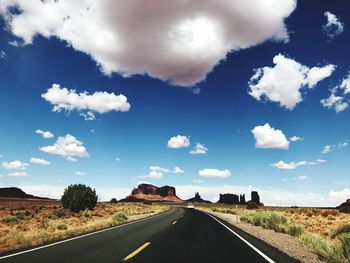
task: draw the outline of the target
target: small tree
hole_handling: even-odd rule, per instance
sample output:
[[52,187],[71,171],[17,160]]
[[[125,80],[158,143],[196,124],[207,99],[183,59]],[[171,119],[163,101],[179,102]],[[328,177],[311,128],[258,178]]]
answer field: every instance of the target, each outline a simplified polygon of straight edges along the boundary
[[249,209],[257,209],[259,207],[257,203],[253,201],[249,201],[248,203],[247,201],[246,208]]
[[117,199],[116,198],[112,198],[110,201],[110,203],[114,203],[112,204],[118,203]]
[[96,205],[98,198],[96,194],[95,189],[93,190],[89,187],[85,185],[81,184],[76,184],[68,186],[65,190],[64,193],[61,199],[62,204],[64,208],[68,209],[73,212],[78,212],[82,210],[88,209],[92,210]]

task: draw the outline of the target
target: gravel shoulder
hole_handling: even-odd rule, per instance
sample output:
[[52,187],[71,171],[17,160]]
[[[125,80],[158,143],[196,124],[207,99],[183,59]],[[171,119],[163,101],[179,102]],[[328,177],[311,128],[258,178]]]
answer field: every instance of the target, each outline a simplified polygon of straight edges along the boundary
[[210,211],[206,210],[204,211],[218,217],[250,234],[262,240],[271,245],[290,256],[304,263],[321,263],[326,261],[320,260],[316,254],[312,252],[310,248],[302,245],[293,237],[287,234],[279,233],[269,229],[265,229],[259,226],[255,226],[244,222],[240,222],[239,217],[235,215]]

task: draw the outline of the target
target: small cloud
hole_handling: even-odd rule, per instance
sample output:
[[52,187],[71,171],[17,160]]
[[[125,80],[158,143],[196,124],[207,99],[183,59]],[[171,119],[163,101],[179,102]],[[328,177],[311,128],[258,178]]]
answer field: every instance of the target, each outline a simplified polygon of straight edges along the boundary
[[75,175],[80,176],[85,176],[86,174],[86,172],[78,171],[75,173]]
[[208,150],[208,148],[206,148],[204,144],[196,143],[196,144],[190,152],[190,154],[196,155],[201,154],[206,154]]
[[27,163],[22,163],[21,161],[17,161],[7,162],[3,161],[2,163],[2,167],[7,170],[26,170],[28,165]]
[[4,51],[0,50],[0,59],[5,60],[7,60],[7,55]]
[[304,165],[308,164],[307,163],[306,161],[294,162],[287,163],[281,160],[281,161],[271,164],[269,165],[278,169],[290,170],[295,169],[299,166]]
[[21,177],[28,176],[26,172],[24,171],[20,172],[9,173],[8,176],[17,177]]
[[86,149],[83,145],[83,142],[80,141],[73,136],[74,135],[67,134],[66,136],[62,137],[58,137],[57,141],[52,145],[39,148],[42,151],[51,154],[58,155],[70,161],[77,161],[77,157],[78,158],[90,157]]
[[177,174],[185,173],[185,171],[179,167],[176,166],[176,168],[175,166],[172,172],[172,173]]
[[326,163],[327,161],[328,160],[321,159],[317,159],[317,162],[320,163]]
[[200,179],[193,179],[192,182],[198,184],[204,183],[204,181]]
[[330,40],[342,33],[344,30],[344,24],[340,22],[336,15],[331,13],[327,11],[323,14],[326,16],[327,20],[327,24],[325,24],[322,28],[324,33],[327,37]]
[[199,88],[195,88],[191,90],[193,91],[192,92],[197,95],[201,93],[201,89]]
[[95,133],[95,129],[90,129],[91,134],[92,133]]
[[46,139],[52,138],[54,137],[54,133],[53,135],[50,131],[44,131],[39,129],[34,132],[43,136],[42,137]]
[[223,170],[209,168],[205,168],[207,169],[199,170],[199,176],[206,177],[213,177],[226,178],[231,176],[231,172],[227,169]]
[[171,137],[168,141],[167,146],[170,148],[178,149],[179,148],[185,148],[190,146],[190,141],[188,137],[187,136],[177,135],[178,136]]
[[116,157],[115,160],[116,161],[118,162],[122,160],[118,157]]
[[340,149],[344,148],[348,146],[348,142],[339,142],[338,145],[339,150]]
[[296,179],[303,181],[309,179],[309,177],[305,176],[300,176]]
[[50,165],[50,162],[44,159],[42,159],[33,157],[30,159],[30,163],[42,165]]
[[323,154],[326,154],[332,151],[333,146],[329,145],[328,145],[324,146],[324,147],[322,151]]
[[290,141],[295,142],[304,140],[302,138],[297,136],[294,136],[290,138]]
[[256,142],[255,145],[256,148],[269,149],[274,148],[279,149],[283,149],[287,150],[289,147],[289,142],[284,134],[281,130],[275,129],[272,127],[267,123],[265,125],[261,126],[257,126],[252,130],[251,131],[253,134]]
[[24,45],[21,41],[13,40],[14,41],[9,41],[8,44],[15,47],[22,47]]

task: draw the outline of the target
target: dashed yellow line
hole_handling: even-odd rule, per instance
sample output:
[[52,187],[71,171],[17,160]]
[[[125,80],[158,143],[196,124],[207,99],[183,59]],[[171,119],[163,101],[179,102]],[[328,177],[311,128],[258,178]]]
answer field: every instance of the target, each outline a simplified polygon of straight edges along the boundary
[[175,221],[171,224],[174,225],[178,222],[176,221]]
[[141,246],[133,252],[123,259],[123,261],[126,261],[132,258],[139,253],[144,249],[152,243],[149,242],[147,242]]

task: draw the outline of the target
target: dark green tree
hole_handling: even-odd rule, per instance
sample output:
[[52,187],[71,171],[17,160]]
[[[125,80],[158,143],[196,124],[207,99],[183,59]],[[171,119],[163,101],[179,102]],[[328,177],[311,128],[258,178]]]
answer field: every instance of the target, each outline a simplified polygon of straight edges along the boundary
[[91,188],[85,185],[81,184],[74,184],[69,186],[65,189],[65,190],[63,195],[61,199],[62,204],[65,209],[68,209],[73,212],[79,212],[79,211],[88,209],[92,210],[96,205],[98,198],[96,194],[95,189],[92,190]]

